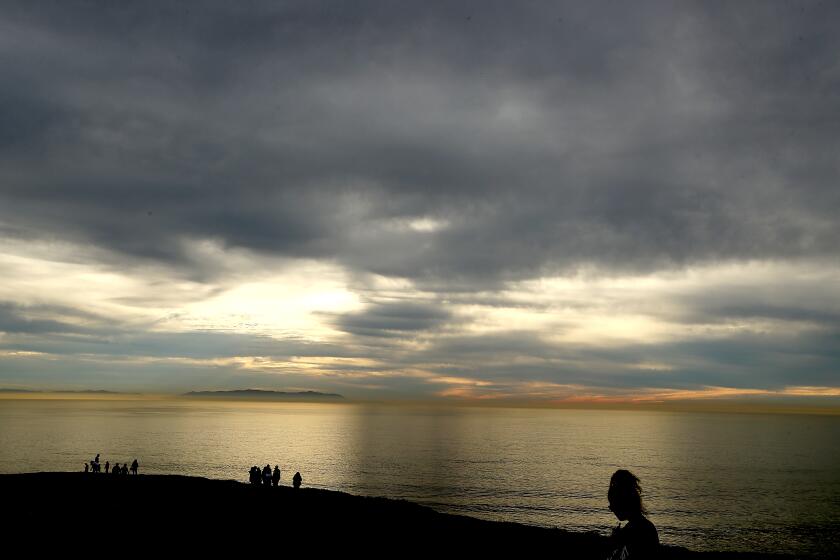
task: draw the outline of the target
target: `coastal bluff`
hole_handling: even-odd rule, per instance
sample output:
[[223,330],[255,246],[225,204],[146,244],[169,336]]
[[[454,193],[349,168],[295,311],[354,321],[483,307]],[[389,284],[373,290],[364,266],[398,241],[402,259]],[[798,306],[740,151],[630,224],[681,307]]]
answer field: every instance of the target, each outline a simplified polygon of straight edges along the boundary
[[[486,521],[465,516],[445,514],[409,501],[357,496],[341,492],[307,488],[253,486],[242,482],[171,475],[110,476],[106,474],[46,472],[0,475],[0,497],[2,501],[2,526],[7,536],[44,534],[64,539],[72,535],[81,539],[78,543],[129,543],[142,548],[164,543],[193,546],[203,550],[243,544],[282,542],[285,550],[349,554],[360,553],[370,556],[408,556],[419,553],[449,556],[455,554],[502,553],[525,557],[549,555],[554,558],[603,559],[608,539],[596,533],[582,533],[503,522]],[[719,559],[746,560],[762,558],[790,559],[790,556],[718,552],[693,552],[683,548],[664,546],[662,559]]]

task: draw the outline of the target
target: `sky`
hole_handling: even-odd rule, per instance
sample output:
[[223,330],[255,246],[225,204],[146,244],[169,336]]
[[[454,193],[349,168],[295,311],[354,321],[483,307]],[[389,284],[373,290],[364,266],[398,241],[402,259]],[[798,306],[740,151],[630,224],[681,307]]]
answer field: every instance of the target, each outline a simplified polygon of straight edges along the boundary
[[829,2],[320,2],[0,2],[0,388],[165,392],[251,388],[337,392],[350,398],[555,403],[777,398],[840,405],[840,35],[836,33],[840,4]]

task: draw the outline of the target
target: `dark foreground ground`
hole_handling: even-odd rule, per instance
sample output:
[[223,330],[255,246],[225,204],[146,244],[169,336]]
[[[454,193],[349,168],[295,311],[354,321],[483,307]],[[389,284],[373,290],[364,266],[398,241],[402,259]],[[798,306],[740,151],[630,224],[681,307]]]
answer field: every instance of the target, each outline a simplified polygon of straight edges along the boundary
[[[233,549],[236,557],[268,551],[274,556],[341,556],[412,557],[419,554],[440,557],[485,554],[495,556],[603,559],[606,555],[607,539],[594,533],[578,533],[449,515],[406,501],[361,497],[327,490],[254,487],[244,483],[193,477],[151,475],[125,476],[85,473],[32,473],[0,476],[0,527],[5,545],[25,543],[30,551],[58,549],[66,554],[75,549],[97,558],[120,557],[189,551],[189,558],[200,554],[229,555]],[[763,558],[791,559],[787,556],[772,556],[738,553],[698,553],[675,547],[663,547],[663,559],[744,560]]]

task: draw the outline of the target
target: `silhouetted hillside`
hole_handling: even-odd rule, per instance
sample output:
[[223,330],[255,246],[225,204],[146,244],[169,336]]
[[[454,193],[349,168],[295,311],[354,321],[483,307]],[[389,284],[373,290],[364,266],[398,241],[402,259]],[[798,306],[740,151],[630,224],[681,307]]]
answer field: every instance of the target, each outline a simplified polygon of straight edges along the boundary
[[124,394],[119,392],[104,390],[33,390],[27,389],[5,388],[0,388],[0,393],[23,393],[27,394],[32,393],[66,394],[86,394],[109,395]]
[[194,391],[186,393],[180,396],[194,398],[235,399],[293,401],[303,401],[310,400],[315,401],[343,399],[343,396],[338,394],[322,393],[313,391],[293,392],[287,392],[263,390],[251,389],[243,390],[215,391]]
[[[334,555],[409,557],[419,554],[441,556],[486,554],[490,556],[539,557],[604,560],[607,539],[595,533],[579,533],[444,514],[408,501],[354,496],[346,493],[307,488],[303,488],[254,486],[240,482],[180,476],[87,474],[83,473],[33,473],[0,476],[2,526],[8,542],[12,539],[33,544],[60,543],[62,549],[110,544],[125,547],[169,551],[175,546],[193,551],[217,551],[237,547],[241,551],[261,550],[264,545],[280,556],[299,550],[311,556]],[[698,553],[675,547],[665,547],[662,559],[732,560],[787,559],[791,557],[734,553]],[[290,473],[285,472],[281,484],[289,484]]]

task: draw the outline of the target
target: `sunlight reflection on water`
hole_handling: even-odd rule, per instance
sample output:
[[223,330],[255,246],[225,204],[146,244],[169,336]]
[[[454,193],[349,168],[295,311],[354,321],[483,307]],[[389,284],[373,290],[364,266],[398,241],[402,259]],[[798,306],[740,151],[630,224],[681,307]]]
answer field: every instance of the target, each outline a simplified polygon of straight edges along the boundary
[[0,473],[51,470],[78,470],[97,453],[113,463],[139,459],[142,473],[179,473],[245,481],[250,465],[280,464],[286,485],[295,471],[301,471],[306,485],[356,493],[414,500],[448,512],[578,530],[606,531],[616,523],[606,507],[606,486],[615,468],[629,468],[642,479],[648,505],[663,542],[699,549],[730,549],[824,554],[840,550],[836,534],[840,533],[840,418],[798,415],[761,415],[630,411],[434,408],[340,404],[71,400],[0,400]]

